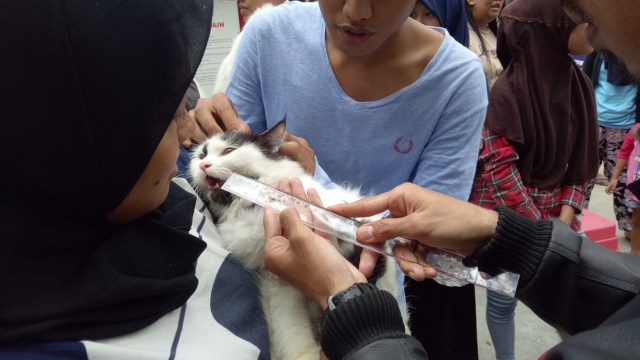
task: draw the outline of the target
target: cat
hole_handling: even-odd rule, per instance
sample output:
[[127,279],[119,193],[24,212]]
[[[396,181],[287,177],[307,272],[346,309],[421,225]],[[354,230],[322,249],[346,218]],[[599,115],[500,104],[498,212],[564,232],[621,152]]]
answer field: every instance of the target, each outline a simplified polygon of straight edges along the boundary
[[[260,285],[263,310],[269,327],[271,358],[275,360],[304,359],[320,359],[319,331],[322,311],[317,304],[290,285],[264,269],[263,255],[264,237],[262,208],[224,191],[220,188],[233,172],[273,186],[277,185],[279,179],[285,177],[299,177],[306,189],[313,188],[317,190],[325,206],[358,200],[362,197],[356,189],[346,188],[327,189],[308,175],[299,163],[278,153],[279,146],[284,142],[285,119],[261,134],[248,134],[237,132],[226,132],[212,136],[197,147],[190,164],[190,172],[193,186],[206,202],[217,223],[225,248],[247,267],[255,273]],[[392,260],[381,256],[372,277],[377,287],[396,295],[396,268]],[[345,257],[357,265],[361,249],[349,243],[335,239],[330,239]]]

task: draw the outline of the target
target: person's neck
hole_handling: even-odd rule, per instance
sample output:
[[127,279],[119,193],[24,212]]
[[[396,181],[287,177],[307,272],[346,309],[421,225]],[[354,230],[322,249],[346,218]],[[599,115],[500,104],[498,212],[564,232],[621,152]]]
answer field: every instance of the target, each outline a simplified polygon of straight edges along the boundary
[[477,25],[478,25],[479,29],[484,30],[485,30],[489,29],[489,25],[492,20],[490,19],[479,19],[474,17],[475,20]]
[[416,22],[417,27],[413,28],[410,26],[396,33],[371,53],[360,56],[347,55],[335,47],[327,34],[327,50],[330,66],[345,94],[357,101],[372,101],[381,99],[416,81],[436,52],[444,38],[441,34]]

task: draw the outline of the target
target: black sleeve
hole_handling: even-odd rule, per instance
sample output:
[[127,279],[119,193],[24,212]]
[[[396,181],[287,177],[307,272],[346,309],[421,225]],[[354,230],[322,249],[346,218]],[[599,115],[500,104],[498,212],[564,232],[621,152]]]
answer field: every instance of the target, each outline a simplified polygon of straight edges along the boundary
[[640,312],[640,295],[633,299],[598,327],[594,329],[579,333],[564,341],[548,351],[544,359],[549,360],[577,359],[584,360],[621,359],[636,360],[640,352]]
[[499,218],[495,236],[485,247],[479,249],[473,256],[481,269],[485,266],[496,267],[521,274],[516,296],[545,321],[572,334],[596,327],[624,306],[640,292],[640,262],[636,256],[611,251],[576,233],[559,220],[530,220],[503,206],[496,206]]
[[326,311],[322,319],[321,336],[321,347],[329,359],[348,359],[352,360],[361,359],[428,359],[426,352],[417,340],[405,334],[403,321],[398,305],[393,295],[385,291],[380,290],[364,294],[348,301],[331,311]]
[[596,50],[595,51],[585,57],[585,59],[582,65],[582,69],[589,78],[594,82],[593,75],[593,74],[595,67],[595,63],[597,63],[597,57],[599,56],[599,52],[600,51]]

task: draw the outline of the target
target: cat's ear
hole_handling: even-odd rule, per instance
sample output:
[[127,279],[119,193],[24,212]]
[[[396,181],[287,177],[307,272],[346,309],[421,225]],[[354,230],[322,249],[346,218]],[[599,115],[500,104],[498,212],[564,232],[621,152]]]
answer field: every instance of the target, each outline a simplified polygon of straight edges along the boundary
[[286,117],[272,127],[258,135],[263,141],[263,146],[269,150],[273,152],[277,152],[282,144],[283,144],[286,132]]

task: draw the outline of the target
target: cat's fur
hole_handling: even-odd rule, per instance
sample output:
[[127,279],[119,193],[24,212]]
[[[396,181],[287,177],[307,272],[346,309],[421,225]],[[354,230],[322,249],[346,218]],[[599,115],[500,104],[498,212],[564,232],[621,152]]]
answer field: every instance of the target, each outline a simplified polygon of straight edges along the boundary
[[[277,152],[284,139],[285,125],[282,121],[274,127],[259,135],[253,135],[229,132],[213,136],[196,149],[190,165],[190,171],[194,187],[209,204],[209,208],[216,219],[225,247],[249,269],[254,270],[260,283],[263,309],[269,328],[271,355],[273,360],[306,359],[320,359],[319,329],[322,313],[320,307],[293,287],[264,269],[263,252],[264,241],[263,214],[262,208],[223,191],[219,188],[232,173],[237,173],[270,185],[277,185],[279,179],[285,177],[299,177],[306,188],[316,188],[325,206],[343,202],[351,202],[361,198],[357,191],[350,189],[326,189],[318,183],[296,162],[283,156]],[[395,267],[391,260],[381,256],[377,270],[376,286],[396,294]],[[348,243],[331,239],[344,256],[355,262],[359,257],[360,249]]]

